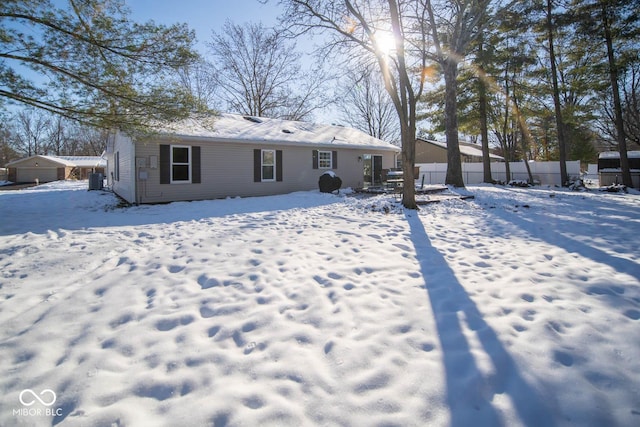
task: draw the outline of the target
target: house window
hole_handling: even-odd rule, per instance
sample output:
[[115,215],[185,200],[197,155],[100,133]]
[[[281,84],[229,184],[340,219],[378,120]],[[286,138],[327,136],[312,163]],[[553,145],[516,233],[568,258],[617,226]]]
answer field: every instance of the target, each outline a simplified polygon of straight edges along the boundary
[[171,183],[191,183],[191,146],[183,146],[171,145]]
[[318,154],[318,167],[321,169],[332,169],[333,165],[332,164],[332,152],[330,151],[319,151]]
[[261,179],[263,181],[275,181],[276,155],[276,150],[262,150],[262,155],[261,168],[262,172]]

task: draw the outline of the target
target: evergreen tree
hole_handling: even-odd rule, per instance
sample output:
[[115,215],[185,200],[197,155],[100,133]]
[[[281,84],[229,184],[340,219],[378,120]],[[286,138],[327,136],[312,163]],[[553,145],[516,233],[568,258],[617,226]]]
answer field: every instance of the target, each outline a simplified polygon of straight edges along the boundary
[[51,0],[2,0],[0,7],[0,99],[41,109],[82,122],[105,128],[140,128],[158,120],[166,120],[186,115],[192,107],[190,94],[178,86],[173,78],[174,70],[194,60],[196,56],[191,49],[195,34],[184,25],[161,26],[151,22],[141,24],[130,21],[123,0],[68,0],[65,7]]
[[625,69],[638,61],[638,54],[637,39],[640,34],[640,6],[636,0],[597,0],[579,1],[573,0],[573,15],[578,25],[578,34],[593,41],[594,36],[602,42],[598,43],[603,45],[603,50],[606,54],[606,62],[613,109],[612,119],[615,124],[615,138],[620,154],[620,162],[622,171],[623,185],[632,186],[630,170],[627,152],[627,136],[625,122],[625,114],[621,97],[620,81]]

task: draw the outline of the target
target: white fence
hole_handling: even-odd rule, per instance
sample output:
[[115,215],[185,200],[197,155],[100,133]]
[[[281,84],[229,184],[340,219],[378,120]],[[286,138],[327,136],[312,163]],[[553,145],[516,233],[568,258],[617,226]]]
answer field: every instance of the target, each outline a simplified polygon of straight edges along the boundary
[[[561,185],[560,170],[560,163],[555,160],[550,162],[529,162],[529,166],[535,182],[544,185]],[[514,180],[528,181],[529,177],[527,171],[526,166],[524,162],[510,162],[510,175],[507,179],[506,172],[506,164],[503,162],[491,162],[492,179],[497,181],[508,182]],[[416,181],[421,184],[424,177],[424,184],[442,184],[445,182],[447,167],[447,163],[422,163],[416,165],[420,170],[420,174]],[[483,182],[484,176],[482,163],[462,163],[463,178],[465,184],[478,184]],[[567,173],[570,178],[576,178],[580,177],[580,161],[566,161]]]

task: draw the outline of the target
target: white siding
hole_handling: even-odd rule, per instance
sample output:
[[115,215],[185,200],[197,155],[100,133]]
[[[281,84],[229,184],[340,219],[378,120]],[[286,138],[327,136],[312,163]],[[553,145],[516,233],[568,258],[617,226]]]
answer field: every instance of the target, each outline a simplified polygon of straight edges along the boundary
[[[108,159],[114,164],[109,166],[109,180],[113,179],[113,191],[129,203],[136,203],[135,180],[135,168],[134,153],[135,147],[130,138],[120,133],[115,136],[114,151]],[[116,158],[119,158],[119,180],[116,175],[116,166],[114,162]]]
[[[363,168],[362,155],[367,154],[382,154],[384,168],[394,167],[395,153],[390,151],[361,150],[352,148],[342,149],[333,147],[295,146],[280,146],[229,142],[225,143],[201,141],[190,141],[170,139],[136,143],[136,157],[144,159],[146,167],[138,167],[138,173],[142,172],[148,176],[146,180],[138,182],[138,203],[152,203],[172,201],[208,199],[240,196],[241,197],[270,195],[318,189],[318,179],[327,170],[321,169],[313,169],[313,149],[338,151],[338,167],[332,170],[343,180],[343,187],[361,187],[363,183]],[[201,184],[160,184],[160,144],[170,144],[199,146],[201,150]],[[254,182],[254,149],[273,149],[282,151],[283,180],[279,182]],[[127,181],[131,178],[124,175],[126,161],[121,153],[121,183]],[[151,161],[154,155],[158,163],[156,168],[151,167]],[[123,198],[130,200],[118,191]]]

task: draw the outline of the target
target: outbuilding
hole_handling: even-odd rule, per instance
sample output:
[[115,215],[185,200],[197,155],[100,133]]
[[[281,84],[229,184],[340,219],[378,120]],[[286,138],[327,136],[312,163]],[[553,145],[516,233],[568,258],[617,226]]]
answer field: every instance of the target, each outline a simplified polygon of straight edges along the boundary
[[[599,153],[598,166],[599,185],[603,187],[622,183],[622,171],[620,161],[620,153],[617,151],[609,151]],[[640,188],[640,151],[627,151],[627,155],[632,182],[634,188]]]
[[107,173],[108,183],[119,196],[131,203],[156,203],[233,197],[262,196],[318,189],[319,177],[327,171],[333,171],[342,181],[344,187],[356,188],[366,186],[375,174],[370,171],[373,158],[377,168],[394,168],[400,148],[354,129],[346,127],[231,114],[221,114],[213,117],[191,118],[161,127],[155,134],[135,137],[118,131],[110,141],[107,148],[108,169]]
[[[416,143],[416,163],[448,163],[447,158],[447,144],[442,142],[417,138]],[[483,161],[483,155],[481,146],[469,143],[459,142],[460,155],[462,163],[477,163]],[[490,152],[489,156],[491,162],[504,162],[504,158]]]
[[11,162],[6,165],[8,170],[8,181],[19,183],[28,183],[37,182],[41,183],[59,180],[74,179],[87,179],[89,173],[95,172],[104,173],[106,166],[106,161],[98,156],[63,156],[36,155],[21,159]]

